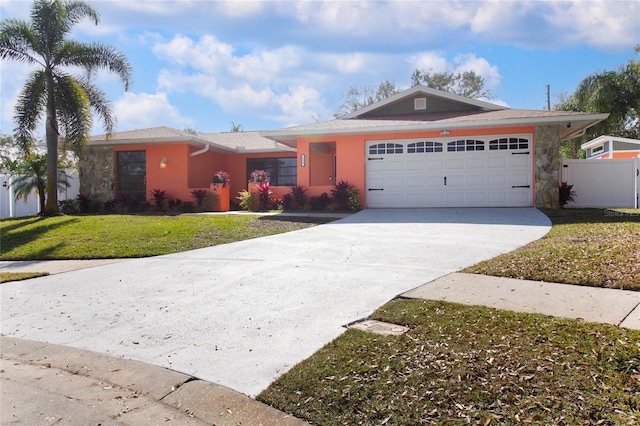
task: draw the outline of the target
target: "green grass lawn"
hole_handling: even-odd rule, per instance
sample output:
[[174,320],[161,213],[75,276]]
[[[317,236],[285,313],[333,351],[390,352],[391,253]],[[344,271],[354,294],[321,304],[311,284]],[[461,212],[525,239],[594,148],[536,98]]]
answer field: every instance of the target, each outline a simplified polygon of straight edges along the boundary
[[12,272],[0,272],[0,283],[8,282],[13,281],[19,281],[39,277],[49,275],[48,273],[44,272],[26,272],[22,273]]
[[37,217],[0,221],[0,260],[82,259],[143,257],[173,253],[285,232],[315,225],[302,219],[278,220],[268,216],[243,215],[189,215],[173,216],[127,215],[62,216],[46,218]]
[[566,209],[544,211],[553,223],[553,228],[546,236],[519,249],[468,268],[464,272],[476,273],[497,276],[600,287],[616,288],[640,291],[640,210]]
[[517,424],[616,425],[640,423],[640,332],[606,325],[441,302],[397,299],[381,308],[373,315],[375,319],[408,326],[412,329],[403,336],[381,336],[356,330],[349,330],[308,359],[297,365],[258,396],[259,400],[317,425],[392,425]]

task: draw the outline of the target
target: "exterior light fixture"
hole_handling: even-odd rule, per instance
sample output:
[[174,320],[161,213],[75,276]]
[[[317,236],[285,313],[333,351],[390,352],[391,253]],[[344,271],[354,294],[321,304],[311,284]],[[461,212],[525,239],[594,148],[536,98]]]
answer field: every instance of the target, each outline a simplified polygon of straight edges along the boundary
[[162,157],[162,158],[160,162],[160,168],[165,169],[167,166],[167,159],[166,157]]
[[306,158],[305,154],[301,154],[300,160],[301,162],[301,167],[305,167],[306,162]]
[[439,133],[443,136],[446,136],[450,134],[450,131],[446,130],[443,130]]

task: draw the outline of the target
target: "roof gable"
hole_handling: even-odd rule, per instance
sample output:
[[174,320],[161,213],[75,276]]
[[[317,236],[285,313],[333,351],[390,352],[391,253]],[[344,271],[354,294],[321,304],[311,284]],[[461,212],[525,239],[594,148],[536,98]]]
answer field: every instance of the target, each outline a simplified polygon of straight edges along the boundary
[[505,107],[457,95],[423,86],[415,86],[397,94],[341,117],[341,119],[366,118],[392,118],[398,116],[403,116],[432,114],[492,111],[508,109]]

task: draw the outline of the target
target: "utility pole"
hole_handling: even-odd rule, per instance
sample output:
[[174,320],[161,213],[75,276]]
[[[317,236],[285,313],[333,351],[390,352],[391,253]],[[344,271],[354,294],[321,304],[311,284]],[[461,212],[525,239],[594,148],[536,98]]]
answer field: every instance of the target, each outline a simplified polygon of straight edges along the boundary
[[550,110],[550,86],[548,83],[546,86],[547,90],[546,94],[547,96],[547,110]]

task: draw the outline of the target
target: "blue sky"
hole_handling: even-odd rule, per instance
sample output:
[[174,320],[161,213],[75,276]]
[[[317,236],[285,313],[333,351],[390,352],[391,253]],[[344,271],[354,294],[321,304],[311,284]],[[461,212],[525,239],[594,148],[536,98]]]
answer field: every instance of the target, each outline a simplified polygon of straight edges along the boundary
[[[202,132],[230,131],[233,122],[249,130],[266,130],[330,119],[349,86],[394,81],[400,87],[409,88],[412,70],[473,70],[484,77],[496,103],[514,108],[543,109],[546,105],[546,84],[551,84],[552,105],[560,93],[572,93],[580,81],[591,73],[615,68],[636,57],[632,48],[640,42],[640,1],[234,1],[230,2],[189,0],[175,1],[110,0],[89,2],[102,16],[98,27],[86,21],[77,26],[72,38],[83,41],[99,41],[115,46],[128,57],[133,67],[133,84],[127,93],[112,75],[98,74],[95,81],[105,90],[117,117],[120,131],[164,125],[179,129],[192,128]],[[0,66],[0,131],[11,134],[14,102],[30,68],[3,60]],[[0,17],[28,20],[32,1],[0,0]],[[101,123],[94,124],[94,133],[102,133]]]

